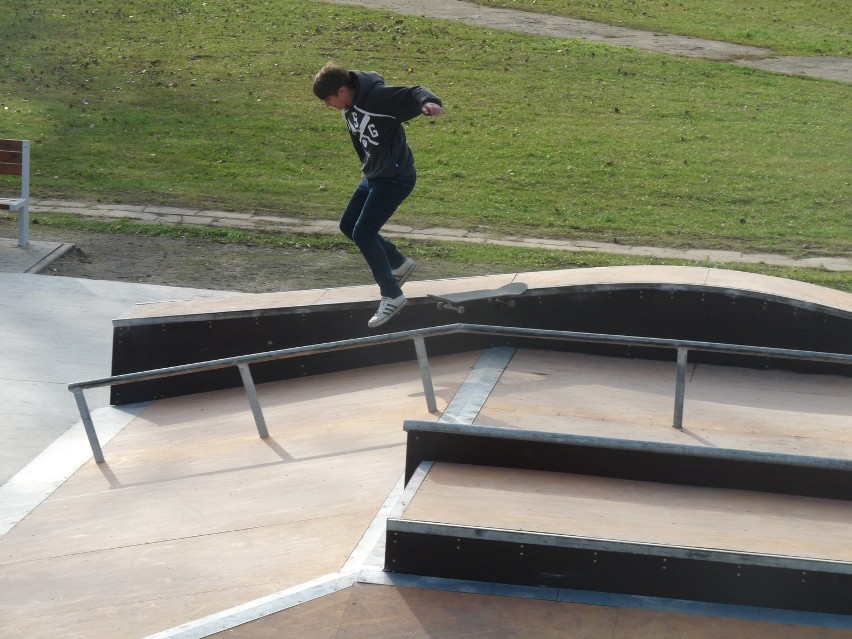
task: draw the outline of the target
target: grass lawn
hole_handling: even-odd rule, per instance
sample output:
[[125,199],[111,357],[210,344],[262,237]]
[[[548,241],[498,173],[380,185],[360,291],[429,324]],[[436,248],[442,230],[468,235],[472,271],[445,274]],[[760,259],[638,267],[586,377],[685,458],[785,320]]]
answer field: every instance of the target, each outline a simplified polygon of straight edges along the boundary
[[358,167],[339,114],[323,107],[309,91],[313,73],[330,57],[350,67],[380,70],[391,84],[425,84],[444,99],[448,115],[439,119],[418,118],[407,126],[419,167],[419,188],[393,219],[400,223],[471,228],[499,233],[612,240],[648,245],[718,248],[797,255],[848,254],[852,241],[850,176],[852,172],[852,128],[848,127],[850,87],[839,83],[782,76],[715,62],[685,59],[575,41],[519,35],[439,21],[315,2],[226,0],[129,1],[118,4],[104,0],[31,0],[6,4],[0,23],[0,136],[33,139],[32,196],[271,212],[308,218],[337,218],[358,177]]
[[735,2],[726,0],[570,0],[472,0],[479,4],[584,19],[633,28],[700,37],[728,42],[771,48],[774,53],[790,55],[815,55],[852,56],[852,20],[848,0],[820,0],[804,2],[792,2],[781,0],[764,0],[759,3]]

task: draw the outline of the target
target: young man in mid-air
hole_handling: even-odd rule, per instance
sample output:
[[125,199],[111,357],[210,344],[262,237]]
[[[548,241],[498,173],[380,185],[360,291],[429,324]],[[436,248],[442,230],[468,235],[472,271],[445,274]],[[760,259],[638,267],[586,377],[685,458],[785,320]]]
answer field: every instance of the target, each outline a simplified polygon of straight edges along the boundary
[[367,262],[380,289],[381,299],[378,309],[368,323],[370,327],[381,326],[407,303],[401,287],[415,269],[415,262],[401,254],[393,244],[380,235],[380,230],[399,206],[414,189],[416,176],[413,154],[407,143],[403,123],[419,115],[440,116],[444,112],[440,99],[423,86],[403,87],[386,86],[382,76],[375,72],[350,71],[330,61],[314,76],[313,93],[329,107],[341,110],[348,127],[354,147],[361,161],[362,178],[340,220],[340,230],[356,244]]

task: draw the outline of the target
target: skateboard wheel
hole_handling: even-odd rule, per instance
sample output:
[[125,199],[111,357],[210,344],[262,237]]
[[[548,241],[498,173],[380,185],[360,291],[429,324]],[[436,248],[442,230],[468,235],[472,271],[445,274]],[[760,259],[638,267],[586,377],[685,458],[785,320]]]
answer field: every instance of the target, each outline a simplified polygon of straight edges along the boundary
[[457,310],[459,314],[463,314],[465,311],[465,307],[463,306],[459,306],[458,305]]

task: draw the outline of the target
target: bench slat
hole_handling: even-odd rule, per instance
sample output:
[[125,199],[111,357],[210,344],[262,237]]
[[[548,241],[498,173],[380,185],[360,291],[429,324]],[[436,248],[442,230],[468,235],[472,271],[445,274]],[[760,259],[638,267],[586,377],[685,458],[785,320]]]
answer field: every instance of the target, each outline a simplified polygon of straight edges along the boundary
[[22,176],[22,165],[18,164],[8,164],[0,163],[0,174]]
[[19,210],[21,206],[26,200],[20,199],[14,199],[2,198],[0,201],[0,210],[12,211],[13,210]]
[[14,151],[4,150],[0,149],[0,163],[15,164],[22,164],[23,160],[23,153],[19,151]]
[[0,151],[15,151],[19,153],[23,151],[23,140],[5,139],[0,139]]

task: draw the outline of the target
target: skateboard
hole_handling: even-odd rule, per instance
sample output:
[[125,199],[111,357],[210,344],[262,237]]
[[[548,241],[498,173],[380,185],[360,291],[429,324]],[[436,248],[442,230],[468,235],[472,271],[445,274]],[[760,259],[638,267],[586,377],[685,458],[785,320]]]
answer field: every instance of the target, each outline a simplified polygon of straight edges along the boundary
[[438,309],[445,310],[451,310],[461,314],[465,312],[464,302],[486,300],[499,303],[509,307],[515,307],[515,300],[511,299],[524,293],[528,288],[526,284],[518,282],[505,285],[495,289],[485,289],[440,295],[427,294],[427,297],[436,301]]

